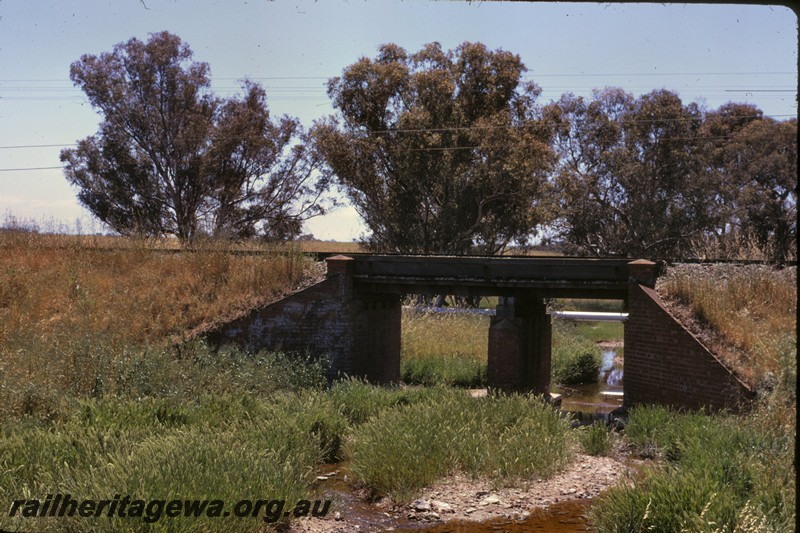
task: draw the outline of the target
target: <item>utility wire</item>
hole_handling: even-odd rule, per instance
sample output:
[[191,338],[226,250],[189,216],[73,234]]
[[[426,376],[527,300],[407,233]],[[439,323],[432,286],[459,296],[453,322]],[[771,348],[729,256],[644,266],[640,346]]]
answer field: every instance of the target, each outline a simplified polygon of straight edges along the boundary
[[[470,150],[492,150],[508,148],[510,146],[492,146],[471,145],[467,146],[433,147],[411,148],[407,150],[410,152],[426,152],[447,151]],[[732,135],[726,136],[709,136],[687,137],[665,137],[656,139],[653,144],[680,141],[699,141],[722,140],[733,139]],[[52,166],[49,167],[11,168],[0,168],[0,172],[12,172],[59,169],[63,169],[66,167],[58,166]],[[781,132],[773,132],[762,136],[771,137],[785,135]]]
[[[438,128],[412,128],[355,132],[364,135],[400,133],[437,133],[471,131],[479,131],[509,129],[520,129],[542,127],[558,127],[562,124],[533,123],[535,124],[491,126],[473,126]],[[696,118],[654,119],[642,119],[623,121],[622,126],[638,124],[660,123],[693,122],[703,119]],[[797,115],[789,114],[776,115],[724,116],[713,117],[717,120],[740,120],[751,119],[758,120],[766,118],[796,118]],[[0,149],[21,149],[76,146],[78,143],[54,143],[52,144],[40,144],[0,146]]]

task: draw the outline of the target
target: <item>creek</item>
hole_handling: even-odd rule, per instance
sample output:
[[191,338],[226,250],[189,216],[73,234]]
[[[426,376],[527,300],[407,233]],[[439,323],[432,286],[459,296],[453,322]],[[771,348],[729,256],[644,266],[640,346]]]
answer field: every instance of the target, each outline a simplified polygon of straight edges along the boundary
[[[346,463],[339,463],[321,467],[317,490],[335,502],[348,526],[359,526],[360,531],[416,531],[430,533],[462,532],[467,533],[495,533],[499,531],[514,533],[533,531],[583,532],[592,530],[587,515],[592,499],[575,499],[552,503],[544,508],[531,508],[529,517],[519,520],[500,518],[481,522],[451,521],[432,524],[409,519],[405,513],[399,513],[378,503],[367,502],[351,485]],[[604,350],[597,383],[584,385],[554,386],[552,391],[561,395],[561,411],[582,425],[599,421],[608,422],[610,413],[622,406],[623,394],[623,358],[616,353],[619,344]]]

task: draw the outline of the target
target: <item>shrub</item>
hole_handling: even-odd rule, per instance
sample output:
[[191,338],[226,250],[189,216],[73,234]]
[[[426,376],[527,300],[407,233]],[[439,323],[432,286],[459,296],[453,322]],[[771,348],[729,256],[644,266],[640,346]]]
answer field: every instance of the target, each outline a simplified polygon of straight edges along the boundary
[[[628,484],[618,485],[602,495],[591,513],[598,531],[640,530],[673,531],[687,530],[698,531],[735,530],[746,521],[751,522],[767,516],[771,530],[790,531],[794,524],[795,510],[795,486],[793,456],[794,434],[778,429],[767,431],[753,427],[747,419],[720,414],[678,413],[662,408],[643,407],[632,410],[625,434],[642,453],[663,457],[665,465],[647,468],[644,475]],[[747,506],[748,513],[741,512]]]
[[605,424],[598,422],[578,429],[578,435],[579,441],[583,449],[587,454],[603,456],[607,455],[611,450],[612,445],[611,436]]
[[578,334],[576,325],[559,320],[553,322],[553,341],[551,365],[552,379],[556,383],[568,385],[573,384],[596,383],[598,379],[602,360],[601,350],[590,340]]

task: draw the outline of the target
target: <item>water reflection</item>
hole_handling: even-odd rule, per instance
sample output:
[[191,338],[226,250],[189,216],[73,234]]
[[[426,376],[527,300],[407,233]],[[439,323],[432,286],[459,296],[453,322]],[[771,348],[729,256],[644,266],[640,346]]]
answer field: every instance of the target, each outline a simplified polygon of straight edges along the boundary
[[603,354],[597,383],[583,385],[555,387],[555,392],[562,394],[562,402],[561,409],[574,414],[577,419],[588,423],[596,419],[604,419],[610,413],[621,406],[623,402],[623,362],[614,350],[605,350]]

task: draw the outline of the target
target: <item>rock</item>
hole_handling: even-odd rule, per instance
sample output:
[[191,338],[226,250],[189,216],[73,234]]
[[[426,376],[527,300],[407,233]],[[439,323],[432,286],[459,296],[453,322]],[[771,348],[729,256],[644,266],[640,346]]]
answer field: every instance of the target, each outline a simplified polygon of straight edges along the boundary
[[476,511],[477,511],[477,509],[473,507],[469,507],[463,512],[466,514],[470,514]]
[[429,503],[431,503],[432,508],[437,511],[444,512],[454,512],[454,511],[451,505],[445,502],[437,500],[433,500]]
[[338,511],[334,513],[334,520],[339,521],[343,520],[342,519],[342,516],[340,512],[338,512]]
[[431,504],[427,501],[422,499],[418,499],[412,503],[412,507],[417,511],[431,511]]
[[492,504],[496,504],[500,502],[500,500],[497,496],[491,495],[480,501],[480,505],[483,506],[491,505]]
[[324,475],[320,475],[315,478],[319,481],[329,480],[329,477]]
[[430,518],[434,520],[440,520],[441,518],[439,514],[435,512],[431,511],[432,512],[429,512],[427,516]]

